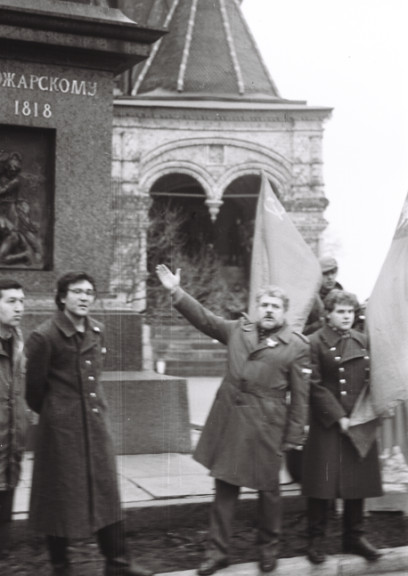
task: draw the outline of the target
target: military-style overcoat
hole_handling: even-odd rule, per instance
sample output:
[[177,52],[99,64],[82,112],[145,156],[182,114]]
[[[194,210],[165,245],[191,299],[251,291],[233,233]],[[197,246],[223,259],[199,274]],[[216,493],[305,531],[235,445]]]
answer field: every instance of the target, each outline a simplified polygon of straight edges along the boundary
[[194,458],[209,469],[212,476],[238,486],[243,486],[258,490],[274,490],[278,485],[283,443],[301,444],[307,415],[310,372],[310,345],[304,336],[293,332],[286,326],[268,339],[258,344],[258,333],[256,325],[244,319],[236,320],[226,320],[211,313],[179,288],[174,295],[175,306],[187,319],[201,331],[228,346],[228,359],[225,376],[218,391],[195,452]]
[[23,340],[20,330],[16,329],[13,332],[13,341],[12,362],[0,342],[0,490],[8,490],[16,487],[20,476],[22,455],[24,450],[24,442],[27,425],[27,418],[28,412],[24,396],[25,382],[25,359],[23,349]]
[[369,385],[369,357],[367,338],[363,333],[354,330],[350,330],[350,336],[345,338],[326,325],[309,337],[312,351],[312,370],[310,412],[310,430],[303,457],[303,494],[309,497],[327,499],[339,498],[350,499],[358,499],[382,495],[379,461],[375,442],[364,459],[360,456],[348,436],[340,432],[339,419],[344,416],[349,417],[358,397],[364,388]]
[[120,501],[117,481],[115,456],[108,418],[106,403],[100,380],[104,353],[103,334],[103,325],[90,318],[86,322],[86,332],[80,337],[65,312],[57,312],[54,318],[45,322],[32,333],[26,342],[27,362],[27,401],[30,407],[40,415],[35,447],[35,456],[30,507],[30,521],[35,529],[46,534],[70,538],[87,537],[100,528],[120,520]]

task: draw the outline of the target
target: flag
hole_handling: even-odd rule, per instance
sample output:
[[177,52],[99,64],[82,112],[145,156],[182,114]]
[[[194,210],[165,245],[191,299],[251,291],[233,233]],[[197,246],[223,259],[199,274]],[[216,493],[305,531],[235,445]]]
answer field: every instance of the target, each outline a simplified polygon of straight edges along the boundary
[[249,304],[249,315],[253,318],[256,305],[256,294],[260,288],[271,284],[279,286],[286,292],[290,300],[288,315],[288,322],[295,329],[302,331],[304,325],[312,307],[321,282],[321,271],[319,263],[312,250],[305,241],[274,193],[265,175],[262,173],[260,190],[257,207],[252,253]]
[[391,245],[369,300],[366,314],[371,353],[371,388],[374,410],[380,415],[392,410],[399,402],[408,400],[408,197],[407,195]]
[[366,323],[370,346],[370,392],[363,391],[351,414],[348,434],[362,457],[366,455],[376,437],[380,416],[389,412],[399,403],[408,399],[408,197],[407,195],[392,243],[370,297],[366,311]]
[[377,436],[377,429],[379,425],[379,419],[374,409],[370,386],[365,386],[358,397],[350,415],[350,419],[349,428],[347,433],[360,456],[363,458],[367,455]]

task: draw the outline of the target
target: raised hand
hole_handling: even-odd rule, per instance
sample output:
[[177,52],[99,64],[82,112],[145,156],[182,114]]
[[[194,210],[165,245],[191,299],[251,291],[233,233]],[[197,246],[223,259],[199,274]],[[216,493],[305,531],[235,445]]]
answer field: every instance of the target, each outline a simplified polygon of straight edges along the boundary
[[156,265],[156,273],[158,277],[164,288],[168,290],[172,293],[180,286],[180,269],[176,269],[176,274],[173,274],[166,265],[162,264]]

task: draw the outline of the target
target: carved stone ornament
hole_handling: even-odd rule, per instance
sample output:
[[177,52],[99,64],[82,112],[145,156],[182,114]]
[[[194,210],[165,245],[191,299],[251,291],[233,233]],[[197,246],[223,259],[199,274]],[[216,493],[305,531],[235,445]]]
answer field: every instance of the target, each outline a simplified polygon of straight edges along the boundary
[[219,212],[220,208],[223,203],[223,201],[222,200],[212,199],[207,199],[205,202],[209,209],[210,217],[212,222],[215,222]]

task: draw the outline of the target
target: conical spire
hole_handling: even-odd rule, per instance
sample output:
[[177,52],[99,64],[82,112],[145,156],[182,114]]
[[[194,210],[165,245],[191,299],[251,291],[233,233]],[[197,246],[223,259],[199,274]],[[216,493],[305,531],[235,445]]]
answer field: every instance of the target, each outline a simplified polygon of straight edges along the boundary
[[132,96],[177,97],[197,99],[251,99],[282,100],[276,87],[263,61],[241,11],[239,0],[173,0],[164,25],[169,29],[169,33],[153,47],[150,57],[141,68],[133,83]]

